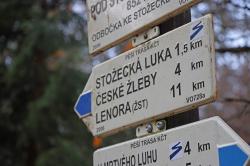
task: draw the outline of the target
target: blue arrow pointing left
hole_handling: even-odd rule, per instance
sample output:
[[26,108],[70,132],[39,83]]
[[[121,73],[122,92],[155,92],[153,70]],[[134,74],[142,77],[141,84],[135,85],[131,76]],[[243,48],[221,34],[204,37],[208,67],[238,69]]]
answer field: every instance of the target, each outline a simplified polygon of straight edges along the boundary
[[75,106],[75,110],[80,118],[87,116],[91,113],[91,91],[89,91],[80,95]]
[[248,158],[247,154],[240,148],[239,149],[238,145],[234,144],[235,145],[231,145],[219,148],[218,153],[219,151],[219,158],[220,166],[244,166],[245,163]]

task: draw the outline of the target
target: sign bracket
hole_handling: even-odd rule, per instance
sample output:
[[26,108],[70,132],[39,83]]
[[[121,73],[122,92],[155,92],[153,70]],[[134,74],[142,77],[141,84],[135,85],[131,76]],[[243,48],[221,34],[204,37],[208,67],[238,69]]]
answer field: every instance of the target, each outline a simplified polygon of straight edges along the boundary
[[146,123],[141,125],[136,128],[136,136],[137,138],[153,134],[164,131],[167,129],[166,120],[157,120],[159,121],[154,121]]
[[132,38],[132,46],[135,47],[152,39],[160,35],[160,30],[159,26],[156,26],[152,28],[140,34],[139,34]]

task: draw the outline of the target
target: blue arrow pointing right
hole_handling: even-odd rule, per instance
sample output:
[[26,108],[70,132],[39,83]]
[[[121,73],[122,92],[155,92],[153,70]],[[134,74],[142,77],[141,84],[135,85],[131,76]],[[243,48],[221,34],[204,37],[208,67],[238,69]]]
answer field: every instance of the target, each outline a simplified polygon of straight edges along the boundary
[[219,154],[219,158],[220,166],[244,166],[245,163],[248,158],[247,154],[236,144],[232,145],[231,145],[219,148],[218,150]]

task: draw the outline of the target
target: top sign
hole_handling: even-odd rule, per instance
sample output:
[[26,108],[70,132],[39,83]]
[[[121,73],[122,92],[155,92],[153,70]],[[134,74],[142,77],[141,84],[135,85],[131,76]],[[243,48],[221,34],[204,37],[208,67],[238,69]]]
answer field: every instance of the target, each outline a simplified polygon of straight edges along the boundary
[[93,68],[92,72],[83,92],[76,103],[75,110],[78,115],[85,123],[93,135],[99,135],[112,133],[125,128],[149,121],[155,118],[161,118],[185,111],[189,110],[194,107],[213,101],[216,95],[215,80],[215,60],[212,21],[211,14],[203,17],[141,45]]
[[88,34],[89,50],[90,54],[96,54],[105,50],[119,43],[120,42],[130,38],[135,35],[144,30],[158,24],[166,19],[178,14],[182,11],[199,2],[200,0],[139,0],[87,0],[87,4],[89,13],[88,24]]

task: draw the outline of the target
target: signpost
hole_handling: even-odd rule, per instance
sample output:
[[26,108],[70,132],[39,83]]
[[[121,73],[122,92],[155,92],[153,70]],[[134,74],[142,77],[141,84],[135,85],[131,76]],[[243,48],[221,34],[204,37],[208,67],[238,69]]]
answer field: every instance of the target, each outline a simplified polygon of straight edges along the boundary
[[[75,111],[83,121],[94,136],[110,134],[126,128],[162,118],[185,112],[204,104],[214,101],[216,97],[215,59],[212,16],[208,15],[203,17],[149,41],[112,59],[94,67],[87,83],[75,106]],[[250,166],[250,148],[237,134],[218,117],[212,118],[129,141],[94,151],[94,166],[144,166],[148,165],[155,166],[193,166],[237,166]],[[181,13],[201,0],[180,0],[176,1],[168,0],[87,0],[89,14],[88,23],[89,54],[95,55],[111,47],[159,24],[168,19]],[[187,118],[182,123],[189,121],[186,115],[182,114],[178,119]],[[197,114],[192,110],[193,120],[197,120]],[[141,136],[146,133],[140,132],[142,127],[137,129]],[[167,127],[172,127],[177,124],[172,124]],[[174,122],[169,118],[168,123]]]
[[102,135],[112,133],[130,126],[161,117],[167,116],[182,112],[194,107],[213,101],[216,95],[215,73],[214,41],[213,36],[212,19],[209,14],[195,21],[163,35],[120,55],[115,58],[94,67],[91,75],[83,92],[80,96],[75,106],[75,111],[87,126],[93,135]]
[[90,54],[96,54],[105,50],[119,43],[120,42],[130,38],[143,31],[158,24],[163,21],[178,14],[186,9],[199,2],[201,0],[180,0],[176,1],[170,0],[154,0],[152,1],[144,0],[87,0],[87,4],[89,13],[88,22],[88,36],[89,50]]
[[98,150],[94,154],[94,166],[121,166],[125,165],[134,166],[143,166],[147,165],[156,166],[210,166],[245,166],[249,164],[250,150],[249,146],[225,123],[218,117],[208,119],[204,120],[176,128],[156,134],[141,138],[136,139],[115,145]]

